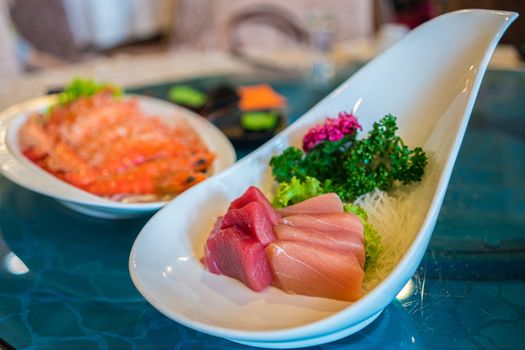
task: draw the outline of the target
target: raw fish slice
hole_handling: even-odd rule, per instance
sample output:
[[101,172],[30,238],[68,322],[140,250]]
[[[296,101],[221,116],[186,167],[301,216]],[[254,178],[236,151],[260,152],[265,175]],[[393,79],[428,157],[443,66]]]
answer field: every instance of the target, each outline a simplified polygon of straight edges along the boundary
[[264,246],[265,246],[276,239],[273,229],[273,225],[267,213],[267,211],[261,203],[255,201],[249,203],[238,209],[229,209],[227,213],[224,215],[221,226],[222,229],[234,226],[236,227],[246,234],[254,238]]
[[261,204],[268,215],[273,225],[277,225],[280,219],[280,216],[277,212],[271,205],[265,196],[258,188],[254,186],[250,186],[243,194],[242,196],[234,200],[230,205],[229,209],[239,209],[243,207],[247,204],[251,202],[257,202]]
[[281,219],[280,223],[294,227],[301,228],[307,228],[329,233],[330,232],[346,232],[350,234],[355,235],[362,241],[364,241],[364,231],[362,222],[358,217],[351,213],[341,212],[343,213],[334,213],[312,214],[308,215],[302,214],[298,214],[285,217]]
[[325,232],[313,229],[305,228],[299,228],[282,224],[280,224],[274,227],[274,231],[278,239],[281,240],[303,242],[323,247],[328,249],[345,253],[354,253],[362,268],[364,267],[365,259],[365,250],[363,242],[356,236],[345,231],[331,232]]
[[278,240],[268,245],[265,250],[274,278],[274,285],[288,293],[322,297],[348,301],[354,301],[361,297],[364,272],[354,254],[345,253],[328,249],[308,243]]
[[203,262],[208,270],[214,274],[225,275],[237,279],[253,290],[258,292],[263,290],[271,284],[272,278],[271,271],[262,245],[255,239],[245,234],[235,227],[230,227],[219,231],[211,235],[208,239],[205,246],[205,254]]
[[283,217],[296,214],[315,214],[324,213],[339,212],[343,212],[343,206],[342,202],[339,197],[336,193],[329,193],[314,197],[293,205],[283,208],[278,211],[281,215]]
[[210,232],[210,236],[212,236],[219,232],[220,232],[223,218],[223,216],[218,216],[214,224],[212,231]]

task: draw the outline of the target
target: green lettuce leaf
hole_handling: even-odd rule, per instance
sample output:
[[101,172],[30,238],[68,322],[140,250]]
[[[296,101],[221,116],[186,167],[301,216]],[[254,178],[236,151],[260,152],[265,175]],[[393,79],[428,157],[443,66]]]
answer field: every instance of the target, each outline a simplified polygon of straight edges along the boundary
[[377,264],[378,258],[380,254],[383,250],[381,239],[377,231],[367,220],[368,215],[364,209],[357,205],[353,204],[344,204],[344,211],[353,213],[360,218],[363,224],[364,228],[365,250],[365,271],[373,267]]
[[111,92],[113,96],[117,97],[122,95],[123,93],[121,88],[117,86],[111,84],[103,83],[98,83],[91,79],[87,79],[75,78],[67,85],[63,92],[59,93],[57,98],[58,100],[58,105],[63,106],[75,101],[81,97],[92,96],[102,91],[106,90]]
[[281,182],[278,187],[273,202],[274,207],[280,208],[295,204],[305,200],[319,195],[325,193],[323,187],[319,181],[312,177],[306,177],[304,181],[294,176],[289,182]]

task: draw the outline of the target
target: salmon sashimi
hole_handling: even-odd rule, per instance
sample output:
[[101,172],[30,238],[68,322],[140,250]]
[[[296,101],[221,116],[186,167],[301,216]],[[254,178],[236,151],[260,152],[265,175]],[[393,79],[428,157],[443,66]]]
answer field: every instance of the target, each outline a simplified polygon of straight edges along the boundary
[[335,193],[328,193],[326,194],[320,195],[290,206],[279,209],[279,213],[284,217],[296,214],[315,214],[326,213],[343,212],[343,204],[339,196]]
[[255,239],[244,233],[235,227],[231,227],[224,229],[216,230],[208,239],[205,246],[205,254],[203,261],[206,267],[211,273],[228,276],[237,279],[253,290],[258,292],[263,290],[271,284],[272,276],[264,250],[263,245]]
[[363,241],[356,235],[350,234],[346,231],[328,232],[321,231],[314,229],[293,227],[289,225],[279,224],[273,228],[277,237],[280,241],[292,241],[308,243],[318,246],[324,247],[331,250],[354,254],[359,262],[361,267],[364,267],[365,259],[365,249]]
[[364,242],[364,229],[361,221],[355,214],[343,212],[341,213],[335,213],[311,214],[310,215],[298,214],[285,217],[281,219],[280,223],[294,227],[299,228],[313,229],[318,231],[330,233],[331,232],[335,233],[342,232],[357,236],[360,240]]
[[81,97],[69,104],[53,106],[48,113],[31,115],[19,130],[18,139],[22,153],[32,161],[55,176],[71,184],[89,192],[117,200],[126,200],[129,196],[142,195],[153,195],[149,200],[163,200],[174,196],[208,177],[208,172],[215,157],[194,129],[184,122],[173,125],[169,124],[157,117],[145,115],[141,110],[137,98],[116,98],[106,91],[87,97]]
[[287,293],[329,298],[346,301],[354,301],[362,296],[362,284],[364,277],[364,271],[354,254],[329,249],[309,243],[278,240],[268,245],[265,250],[273,276],[273,284]]

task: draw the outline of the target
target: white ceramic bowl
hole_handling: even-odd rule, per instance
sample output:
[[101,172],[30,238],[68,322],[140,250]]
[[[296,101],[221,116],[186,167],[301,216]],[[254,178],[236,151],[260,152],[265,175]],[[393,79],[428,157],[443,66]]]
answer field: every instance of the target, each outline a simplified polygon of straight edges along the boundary
[[[180,195],[153,217],[137,237],[130,256],[130,274],[137,288],[152,305],[173,320],[199,331],[253,346],[281,348],[318,344],[337,339],[359,330],[376,317],[394,298],[414,273],[427,247],[482,78],[497,42],[504,31],[517,15],[506,12],[473,10],[456,12],[439,17],[419,27],[394,46],[368,64],[296,122],[253,153],[218,175]],[[258,293],[253,292],[236,280],[211,274],[204,270],[199,260],[203,255],[203,246],[215,217],[224,213],[230,201],[237,197],[251,185],[259,186],[266,194],[271,192],[272,180],[268,164],[270,158],[290,145],[298,145],[308,129],[328,116],[335,116],[341,111],[351,111],[358,116],[365,134],[376,120],[390,112],[398,117],[399,133],[410,147],[422,146],[431,157],[424,180],[415,187],[408,200],[413,206],[413,214],[420,222],[406,235],[411,242],[401,261],[381,283],[355,303],[286,294],[274,288]]]
[[[43,96],[11,107],[0,113],[0,170],[3,175],[20,186],[56,199],[66,206],[72,209],[88,215],[105,218],[123,218],[146,214],[160,209],[167,202],[133,203],[123,203],[103,198],[84,191],[69,184],[57,178],[34,164],[21,153],[18,142],[18,130],[24,123],[27,117],[32,113],[45,110],[56,101],[56,96]],[[229,141],[215,126],[196,114],[186,109],[162,100],[144,96],[133,96],[139,99],[140,108],[149,115],[156,115],[168,124],[175,123],[182,120],[190,124],[202,138],[206,145],[218,156],[212,164],[211,173],[216,174],[233,164],[235,160],[235,153],[233,147]]]

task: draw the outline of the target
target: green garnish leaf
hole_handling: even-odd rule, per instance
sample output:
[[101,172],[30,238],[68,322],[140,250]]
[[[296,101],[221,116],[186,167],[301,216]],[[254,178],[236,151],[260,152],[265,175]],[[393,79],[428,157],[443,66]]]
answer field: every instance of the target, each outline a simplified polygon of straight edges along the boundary
[[305,179],[307,171],[306,165],[303,159],[304,155],[302,151],[294,147],[289,147],[285,149],[281,155],[272,157],[270,161],[270,165],[272,168],[272,173],[275,178],[278,182],[289,182],[293,177],[297,177],[299,179]]
[[379,256],[383,250],[383,246],[381,243],[381,237],[372,225],[367,222],[363,222],[364,228],[365,252],[365,271],[373,267],[377,264]]
[[274,129],[277,124],[279,116],[277,112],[273,111],[268,111],[262,112],[246,112],[241,115],[241,125],[245,130],[254,131],[262,131]]
[[57,97],[58,105],[63,106],[67,105],[77,100],[81,97],[86,97],[93,96],[98,93],[104,91],[110,91],[113,96],[118,97],[123,95],[123,92],[121,88],[115,85],[104,83],[98,83],[91,79],[74,78],[66,87],[63,92],[59,93]]
[[369,192],[377,188],[387,192],[397,180],[405,184],[409,184],[416,181],[420,181],[424,173],[424,169],[427,163],[427,158],[422,149],[418,147],[412,150],[408,148],[400,137],[395,134],[397,130],[396,118],[390,114],[374,124],[373,129],[367,138],[357,142],[345,161],[344,165],[349,181],[345,181],[349,192],[355,197]]
[[306,177],[304,181],[300,180],[296,177],[294,177],[288,182],[281,182],[278,187],[272,204],[278,208],[285,207],[325,193],[321,184],[318,180],[312,177]]
[[343,208],[345,212],[350,212],[354,214],[360,218],[363,222],[367,221],[368,217],[367,213],[366,212],[363,208],[358,205],[351,203],[343,203]]
[[359,206],[354,204],[344,204],[344,211],[353,213],[360,218],[362,223],[364,227],[365,253],[365,271],[373,267],[377,264],[378,258],[380,254],[383,250],[383,246],[381,242],[381,238],[377,231],[367,220],[367,214],[365,210]]
[[203,106],[206,102],[207,98],[205,94],[200,91],[189,86],[183,85],[179,85],[173,87],[169,90],[168,95],[169,100],[177,104],[188,106],[194,108],[199,108]]
[[335,142],[329,141],[322,142],[306,153],[296,147],[289,147],[280,155],[272,157],[270,163],[275,179],[280,182],[288,182],[295,176],[302,181],[308,176],[314,177],[322,183],[326,192],[336,192],[344,202],[353,202],[356,198],[377,188],[384,191],[388,191],[396,181],[407,184],[421,180],[428,159],[420,147],[410,149],[396,133],[397,129],[396,118],[390,114],[375,123],[367,138],[360,140],[355,140],[356,134],[348,135]]

